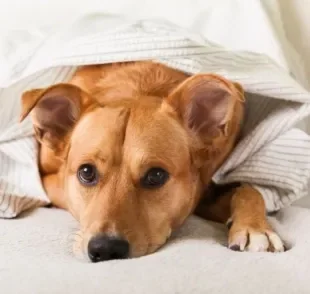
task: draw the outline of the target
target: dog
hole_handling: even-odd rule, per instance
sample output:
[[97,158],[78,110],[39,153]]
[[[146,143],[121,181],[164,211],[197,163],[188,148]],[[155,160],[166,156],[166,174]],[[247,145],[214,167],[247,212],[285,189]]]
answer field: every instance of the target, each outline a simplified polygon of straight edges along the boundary
[[284,250],[284,245],[267,221],[264,201],[261,194],[247,183],[241,183],[215,193],[216,197],[210,196],[213,175],[233,149],[239,137],[244,115],[244,93],[241,85],[214,74],[199,74],[191,76],[154,61],[143,61],[100,65],[81,66],[68,83],[59,84],[43,89],[34,89],[23,93],[21,120],[31,115],[36,138],[40,145],[39,168],[44,188],[53,205],[69,211],[81,225],[74,249],[80,252],[94,262],[143,256],[152,253],[165,244],[171,233],[181,226],[190,214],[194,213],[206,219],[227,224],[229,228],[228,245],[230,249],[240,251],[265,251],[280,252]]

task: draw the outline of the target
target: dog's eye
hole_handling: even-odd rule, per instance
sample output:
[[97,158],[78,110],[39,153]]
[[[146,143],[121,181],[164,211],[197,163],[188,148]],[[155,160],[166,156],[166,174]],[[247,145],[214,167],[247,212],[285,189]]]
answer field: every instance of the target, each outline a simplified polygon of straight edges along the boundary
[[161,168],[151,168],[151,169],[147,171],[147,172],[141,180],[141,185],[145,188],[151,189],[154,188],[158,188],[165,184],[169,178],[169,176],[168,172]]
[[97,170],[95,166],[90,164],[84,164],[80,166],[77,173],[78,180],[79,180],[81,184],[86,185],[91,185],[89,186],[96,185],[98,181],[98,174]]

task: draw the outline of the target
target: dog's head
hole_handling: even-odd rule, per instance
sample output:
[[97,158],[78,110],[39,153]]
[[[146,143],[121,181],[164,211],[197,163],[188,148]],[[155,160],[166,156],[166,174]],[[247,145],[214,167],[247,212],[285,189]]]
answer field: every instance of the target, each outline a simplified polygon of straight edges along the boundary
[[94,261],[139,256],[151,253],[163,245],[173,230],[181,225],[194,209],[204,187],[221,161],[227,139],[234,131],[231,123],[240,97],[240,89],[233,84],[215,75],[194,75],[179,85],[166,97],[117,97],[104,103],[100,103],[80,88],[69,84],[58,84],[46,89],[34,90],[24,93],[22,118],[26,117],[30,112],[38,140],[63,160],[58,173],[61,178],[68,209],[81,224],[81,249]]

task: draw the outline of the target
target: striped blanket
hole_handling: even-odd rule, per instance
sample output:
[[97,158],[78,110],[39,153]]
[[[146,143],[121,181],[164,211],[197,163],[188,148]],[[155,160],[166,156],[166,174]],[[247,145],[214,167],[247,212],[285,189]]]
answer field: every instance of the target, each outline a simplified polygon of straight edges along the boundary
[[133,21],[117,16],[102,16],[97,18],[85,18],[57,32],[43,34],[33,31],[26,31],[2,37],[0,49],[0,97],[0,217],[11,218],[30,208],[46,204],[48,200],[41,185],[37,164],[37,145],[34,139],[31,121],[27,118],[22,124],[18,122],[20,111],[20,98],[23,91],[69,80],[78,65],[140,60],[154,60],[191,74],[206,72],[217,73],[242,84],[246,91],[246,118],[241,139],[229,158],[217,171],[213,179],[217,183],[228,183],[239,181],[250,183],[263,194],[268,211],[275,211],[308,194],[308,185],[310,174],[310,137],[294,126],[310,113],[310,94],[268,57],[248,52],[233,52],[212,43],[198,35],[162,21]]

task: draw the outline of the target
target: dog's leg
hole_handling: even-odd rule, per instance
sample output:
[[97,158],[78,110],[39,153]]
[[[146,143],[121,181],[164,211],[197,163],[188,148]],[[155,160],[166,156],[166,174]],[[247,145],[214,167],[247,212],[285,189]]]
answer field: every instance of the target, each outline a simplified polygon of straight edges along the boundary
[[47,194],[53,205],[59,208],[66,209],[67,207],[65,199],[63,194],[63,190],[59,182],[59,178],[58,174],[52,174],[44,176],[43,176],[42,180],[43,184],[43,186]]
[[226,223],[229,229],[228,245],[230,249],[238,251],[268,251],[279,252],[284,251],[284,247],[280,238],[272,229],[267,219],[264,200],[259,192],[246,183],[236,188],[226,192],[215,201],[212,203],[201,203],[196,210],[196,214],[206,219]]

